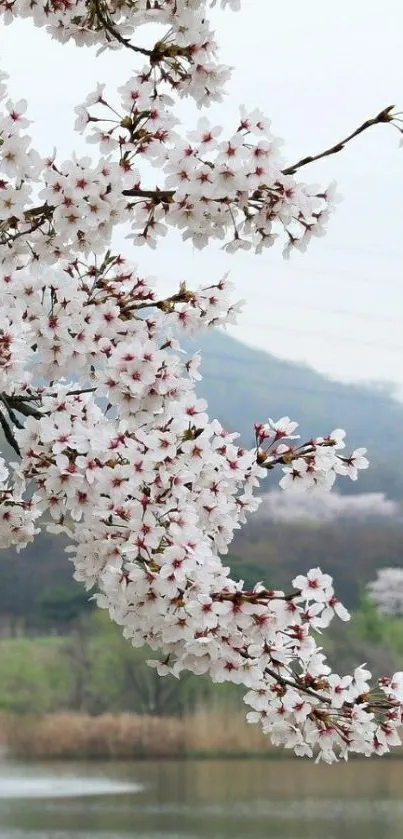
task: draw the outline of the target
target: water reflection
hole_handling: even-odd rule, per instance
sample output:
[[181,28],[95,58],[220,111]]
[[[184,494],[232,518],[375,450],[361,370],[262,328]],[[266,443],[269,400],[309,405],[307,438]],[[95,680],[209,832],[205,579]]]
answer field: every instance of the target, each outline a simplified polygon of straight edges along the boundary
[[403,801],[401,795],[403,780],[403,761],[369,760],[323,767],[300,761],[209,761],[84,764],[13,765],[0,767],[0,839],[129,839],[253,839],[338,839],[395,839],[403,834]]
[[90,796],[99,796],[111,794],[136,793],[142,789],[141,785],[115,781],[99,778],[56,777],[46,776],[42,778],[18,777],[5,778],[0,775],[0,799],[17,799],[45,798],[43,799]]

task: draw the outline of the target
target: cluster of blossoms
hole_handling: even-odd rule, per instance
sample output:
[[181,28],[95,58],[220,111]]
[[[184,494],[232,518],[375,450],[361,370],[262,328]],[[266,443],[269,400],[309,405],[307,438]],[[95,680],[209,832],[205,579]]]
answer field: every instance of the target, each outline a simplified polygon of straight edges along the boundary
[[[102,49],[124,46],[146,57],[154,71],[167,81],[172,88],[183,96],[192,96],[200,106],[215,101],[221,101],[223,85],[230,76],[229,68],[217,62],[218,46],[208,20],[208,7],[215,5],[216,0],[123,0],[77,0],[73,2],[66,0],[40,0],[36,4],[26,0],[0,0],[0,14],[7,25],[17,18],[32,18],[36,26],[43,26],[55,38],[63,43],[71,39],[79,46],[98,46]],[[164,26],[164,34],[151,49],[136,46],[131,40],[140,27],[147,24],[156,24]],[[221,7],[239,8],[241,0],[220,0]]]
[[[325,628],[335,614],[344,620],[349,617],[334,594],[330,578],[317,569],[294,580],[295,593],[272,592],[262,584],[246,592],[242,583],[231,579],[219,556],[227,551],[235,530],[258,505],[254,491],[267,470],[279,466],[283,471],[282,484],[330,487],[338,473],[354,476],[356,468],[368,465],[360,453],[345,458],[342,431],[300,445],[294,433],[297,425],[286,417],[256,427],[256,448],[247,451],[206,412],[207,404],[194,393],[200,358],[184,355],[175,336],[179,328],[186,334],[233,317],[227,280],[192,293],[183,286],[170,298],[159,300],[154,289],[121,257],[107,256],[98,267],[77,262],[66,264],[63,276],[22,270],[3,278],[2,297],[5,312],[17,309],[31,352],[28,368],[18,364],[18,336],[6,333],[15,384],[2,394],[2,420],[14,419],[14,439],[21,459],[12,466],[12,485],[3,466],[1,543],[21,546],[34,536],[37,519],[50,513],[54,523],[45,527],[69,534],[76,578],[98,591],[96,597],[134,645],[147,644],[164,655],[158,671],[179,674],[183,669],[246,685],[250,721],[260,720],[274,741],[295,749],[297,754],[312,754],[315,748],[328,761],[349,751],[381,752],[394,740],[400,712],[392,687],[382,701],[377,694],[364,702],[365,670],[343,679],[331,673],[310,631]],[[70,380],[73,371],[80,375],[80,389]],[[36,387],[38,379],[58,383]]]
[[[98,145],[102,155],[96,165],[87,157],[58,162],[54,154],[42,160],[31,147],[27,133],[26,102],[6,100],[0,124],[0,241],[28,260],[36,259],[52,265],[62,257],[70,259],[77,255],[101,254],[116,225],[130,225],[132,242],[154,247],[158,239],[172,227],[182,230],[182,237],[200,248],[217,238],[228,251],[253,248],[258,252],[272,245],[281,231],[285,233],[285,254],[293,247],[305,249],[312,235],[321,235],[333,201],[333,187],[323,190],[300,183],[284,169],[278,142],[270,133],[268,122],[258,110],[249,114],[242,108],[237,128],[229,138],[220,139],[221,130],[203,117],[184,140],[175,129],[177,121],[172,112],[174,101],[140,73],[120,89],[119,112],[103,98],[103,86],[99,86],[77,110],[76,129],[89,130],[88,141]],[[146,172],[151,179],[155,165],[164,172],[164,184],[157,188],[143,183]],[[88,109],[95,104],[103,110],[104,117],[94,116]]]
[[300,438],[292,436],[298,424],[291,421],[289,417],[284,417],[275,423],[271,418],[267,424],[255,424],[257,461],[268,469],[272,469],[279,464],[283,465],[284,477],[279,481],[282,488],[299,492],[314,488],[331,489],[335,481],[337,475],[349,476],[351,480],[357,480],[359,470],[368,468],[369,462],[365,456],[367,449],[359,448],[346,457],[340,455],[338,450],[345,449],[345,431],[337,428],[328,436],[313,439],[302,445],[291,444],[289,441]]
[[[293,175],[307,160],[283,169],[276,142],[260,112],[243,112],[232,136],[221,140],[221,130],[202,119],[184,141],[176,132],[173,95],[192,95],[199,106],[218,98],[227,70],[216,63],[216,46],[206,16],[206,4],[195,0],[132,0],[128,2],[52,2],[32,4],[23,0],[0,2],[7,23],[17,16],[30,16],[61,40],[128,49],[146,56],[147,65],[120,89],[118,109],[105,100],[102,85],[77,110],[77,129],[86,128],[103,155],[95,165],[89,157],[59,163],[55,155],[44,161],[31,149],[24,103],[9,100],[1,77],[0,163],[0,424],[19,461],[8,465],[0,458],[0,546],[22,548],[43,527],[68,534],[75,578],[85,583],[133,645],[147,644],[163,658],[154,664],[160,673],[209,673],[212,679],[245,685],[249,722],[259,721],[275,743],[330,762],[351,752],[381,754],[397,741],[403,706],[402,673],[369,688],[370,675],[362,666],[351,676],[332,675],[313,633],[326,628],[334,615],[345,621],[349,616],[334,594],[331,579],[317,568],[294,579],[291,593],[273,591],[260,582],[249,592],[221,562],[235,531],[258,506],[255,491],[268,469],[280,468],[282,489],[330,489],[338,474],[356,480],[359,469],[369,466],[363,448],[345,456],[342,430],[299,444],[295,423],[286,417],[255,426],[256,446],[250,451],[207,414],[207,405],[195,392],[200,358],[182,352],[179,336],[235,321],[239,306],[231,301],[231,285],[226,278],[193,291],[182,283],[176,293],[163,299],[126,259],[109,251],[114,226],[129,223],[134,244],[152,244],[172,225],[200,247],[217,237],[231,249],[271,245],[278,229],[285,231],[287,244],[304,248],[313,232],[319,232],[330,205],[330,192],[299,185]],[[153,21],[166,25],[166,33],[151,50],[138,47],[131,41],[139,25]],[[145,188],[142,175],[157,165],[165,174],[162,188]],[[391,122],[390,108],[371,122]]]
[[[0,0],[0,12],[8,23],[16,16],[32,16],[37,25],[45,25],[56,38],[106,46],[125,46],[145,56],[148,62],[122,85],[110,102],[101,83],[77,109],[76,130],[85,131],[89,142],[98,146],[102,155],[95,166],[89,157],[58,162],[54,154],[43,160],[30,146],[25,115],[26,101],[6,101],[4,118],[0,118],[0,239],[29,260],[33,258],[52,265],[62,258],[102,253],[115,225],[130,224],[133,243],[152,245],[173,226],[200,249],[216,238],[229,251],[252,248],[259,253],[283,234],[285,256],[294,248],[305,250],[312,236],[321,236],[335,201],[335,187],[320,188],[302,183],[294,175],[311,157],[286,167],[279,151],[282,143],[271,134],[269,122],[259,110],[248,112],[243,108],[231,134],[223,138],[221,128],[202,116],[194,130],[181,137],[173,110],[176,96],[191,95],[200,106],[220,99],[226,71],[215,62],[216,46],[207,21],[205,4],[199,0],[118,3],[92,2],[31,4],[21,0]],[[142,24],[153,22],[166,24],[165,36],[150,50],[131,44],[130,37]],[[400,117],[387,108],[367,124],[390,122],[400,131]],[[153,167],[158,167],[165,180],[156,187],[152,183]],[[6,93],[0,77],[0,97]]]
[[[97,144],[102,153],[109,152],[131,180],[131,186],[123,192],[130,200],[130,224],[133,232],[130,236],[136,244],[155,245],[159,237],[172,227],[181,229],[183,240],[190,239],[195,247],[202,248],[212,239],[224,241],[223,247],[229,252],[254,248],[257,253],[272,246],[281,231],[285,234],[285,255],[293,246],[305,251],[311,237],[323,235],[325,223],[333,207],[334,187],[323,190],[300,183],[289,173],[280,154],[281,142],[271,134],[269,122],[259,110],[248,113],[243,107],[232,135],[222,138],[222,129],[203,116],[184,139],[178,132],[171,110],[173,99],[155,87],[154,80],[144,78],[144,71],[131,78],[119,91],[120,99],[112,104],[105,99],[104,86],[99,86],[77,110],[76,130],[87,132],[89,142]],[[149,190],[143,184],[138,167],[147,164],[165,172],[165,179],[158,190]]]

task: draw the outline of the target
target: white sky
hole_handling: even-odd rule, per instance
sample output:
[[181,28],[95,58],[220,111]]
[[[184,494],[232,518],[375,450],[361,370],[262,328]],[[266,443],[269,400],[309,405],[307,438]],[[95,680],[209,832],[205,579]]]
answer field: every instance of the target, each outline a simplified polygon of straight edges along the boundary
[[[260,256],[237,254],[229,257],[214,246],[200,253],[174,235],[163,241],[155,253],[141,248],[133,254],[131,244],[123,239],[126,256],[138,263],[143,273],[157,275],[165,287],[185,278],[189,285],[218,278],[228,269],[239,296],[247,299],[245,310],[231,334],[247,343],[288,359],[303,361],[336,379],[394,382],[403,396],[403,299],[402,276],[403,252],[403,149],[398,148],[399,136],[391,126],[378,126],[352,143],[343,153],[306,168],[301,178],[325,185],[334,178],[344,199],[330,222],[328,235],[312,244],[306,254],[295,254],[288,263],[283,261],[278,247]],[[226,101],[212,112],[212,117],[230,128],[235,125],[240,102],[251,108],[260,107],[272,121],[273,132],[286,140],[284,150],[290,163],[334,143],[389,104],[403,105],[403,5],[400,0],[339,0],[338,4],[314,0],[303,3],[299,0],[244,0],[241,13],[213,11],[224,60],[235,68]],[[30,128],[39,152],[49,153],[55,145],[66,158],[72,150],[85,151],[73,131],[73,109],[99,81],[106,81],[112,90],[129,78],[136,58],[127,50],[95,58],[95,51],[52,42],[48,35],[25,21],[0,29],[1,67],[12,75],[11,95],[28,99],[30,116],[36,123]],[[199,113],[188,103],[180,107],[186,124],[191,128]]]

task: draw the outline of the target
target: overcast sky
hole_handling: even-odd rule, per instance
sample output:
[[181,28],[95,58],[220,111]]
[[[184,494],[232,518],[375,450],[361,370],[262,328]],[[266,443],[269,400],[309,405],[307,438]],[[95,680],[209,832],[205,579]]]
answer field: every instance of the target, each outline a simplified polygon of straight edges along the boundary
[[[124,242],[127,257],[138,263],[143,273],[157,275],[166,288],[185,278],[190,286],[206,279],[213,281],[229,269],[239,297],[247,298],[246,308],[232,334],[247,343],[288,359],[303,361],[336,379],[393,382],[403,397],[403,285],[403,153],[397,132],[389,126],[377,126],[336,156],[304,169],[303,180],[324,185],[335,178],[344,199],[330,222],[327,237],[312,243],[306,254],[296,254],[284,263],[279,247],[258,256],[242,254],[228,256],[215,247],[199,252],[173,235],[162,242],[156,252],[141,249],[134,251],[130,242]],[[235,68],[226,101],[211,113],[229,129],[236,124],[239,103],[261,108],[272,121],[273,132],[285,140],[284,152],[291,163],[303,155],[321,151],[391,103],[403,107],[403,5],[400,0],[339,0],[338,4],[314,0],[302,3],[298,0],[243,0],[241,13],[213,11],[224,60]],[[1,29],[1,67],[12,75],[11,95],[28,99],[36,148],[44,154],[56,146],[64,158],[75,148],[84,151],[73,131],[73,109],[94,87],[96,81],[107,82],[112,89],[128,80],[135,58],[127,51],[95,57],[95,52],[53,42],[47,34],[25,21]],[[191,128],[199,114],[188,103],[180,108],[186,123]]]

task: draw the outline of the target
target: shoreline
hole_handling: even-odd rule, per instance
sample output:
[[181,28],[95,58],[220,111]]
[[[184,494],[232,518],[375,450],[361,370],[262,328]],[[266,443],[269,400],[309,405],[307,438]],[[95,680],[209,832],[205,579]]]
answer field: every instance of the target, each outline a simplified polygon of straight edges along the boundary
[[[160,717],[130,713],[93,716],[84,713],[62,712],[48,713],[41,716],[20,716],[0,712],[0,749],[3,758],[15,761],[99,761],[152,761],[167,762],[171,761],[260,760],[299,760],[291,750],[272,746],[267,736],[255,725],[247,724],[241,711],[227,708],[204,708],[181,717]],[[382,759],[402,760],[403,755],[403,745],[393,750]],[[351,754],[351,760],[367,759],[360,755]]]
[[0,713],[0,749],[13,758],[53,760],[62,759],[80,760],[117,759],[147,760],[210,759],[250,759],[283,756],[284,750],[273,747],[257,725],[247,725],[242,711],[225,708],[212,708],[191,712],[181,717],[161,717],[131,713],[91,715],[67,711],[35,715],[19,716],[7,713]]

